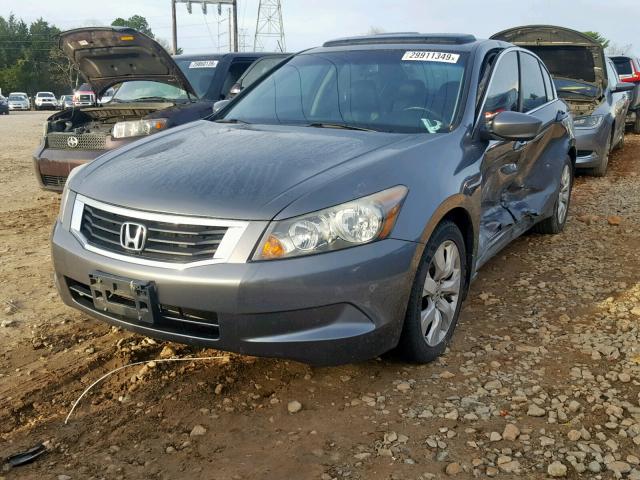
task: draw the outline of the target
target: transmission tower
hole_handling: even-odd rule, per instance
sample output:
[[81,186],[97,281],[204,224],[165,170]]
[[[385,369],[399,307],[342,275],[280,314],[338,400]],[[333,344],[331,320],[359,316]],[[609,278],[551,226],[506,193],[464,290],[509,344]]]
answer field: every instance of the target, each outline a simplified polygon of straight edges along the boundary
[[275,39],[277,42],[277,49],[282,52],[286,51],[285,36],[282,15],[281,0],[260,0],[259,4],[258,13],[254,43],[254,51],[263,51],[269,39]]

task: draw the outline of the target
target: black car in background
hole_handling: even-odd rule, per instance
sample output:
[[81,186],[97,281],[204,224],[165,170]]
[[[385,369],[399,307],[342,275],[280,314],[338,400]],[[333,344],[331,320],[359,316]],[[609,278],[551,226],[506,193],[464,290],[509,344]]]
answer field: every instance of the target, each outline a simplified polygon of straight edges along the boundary
[[640,59],[627,56],[614,56],[610,57],[614,64],[619,76],[620,81],[627,83],[631,83],[635,86],[634,90],[630,92],[630,103],[627,118],[627,124],[633,124],[633,133],[640,134]]
[[[87,80],[96,98],[86,106],[60,111],[47,119],[42,140],[33,156],[36,176],[42,188],[61,191],[69,173],[74,167],[89,162],[108,151],[130,143],[145,136],[199,119],[211,114],[214,101],[225,98],[232,86],[256,59],[267,54],[255,53],[187,55],[173,57],[156,41],[134,29],[114,27],[92,27],[72,30],[60,34],[59,46]],[[110,89],[114,93],[108,101],[97,105],[95,99],[101,99]]]
[[0,95],[0,114],[6,115],[10,114],[9,113],[8,99]]
[[265,56],[257,60],[251,65],[231,88],[226,98],[231,99],[272,69],[289,57],[291,54],[284,53]]

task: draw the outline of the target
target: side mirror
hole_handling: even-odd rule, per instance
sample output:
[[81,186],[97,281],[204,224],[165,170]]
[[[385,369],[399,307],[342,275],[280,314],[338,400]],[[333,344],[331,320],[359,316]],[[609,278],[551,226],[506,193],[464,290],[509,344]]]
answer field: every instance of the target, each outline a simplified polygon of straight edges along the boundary
[[229,104],[231,100],[218,100],[220,101],[216,101],[213,105],[213,112],[214,114],[221,110]]
[[612,93],[626,92],[634,89],[636,85],[633,83],[617,83],[617,85],[611,89]]
[[523,113],[510,111],[505,111],[498,114],[492,119],[488,121],[483,131],[483,137],[486,139],[497,139],[526,141],[535,138],[541,130],[542,121],[532,116]]
[[235,83],[231,88],[228,95],[228,98],[232,98],[234,97],[242,91],[242,85],[241,87],[240,83]]

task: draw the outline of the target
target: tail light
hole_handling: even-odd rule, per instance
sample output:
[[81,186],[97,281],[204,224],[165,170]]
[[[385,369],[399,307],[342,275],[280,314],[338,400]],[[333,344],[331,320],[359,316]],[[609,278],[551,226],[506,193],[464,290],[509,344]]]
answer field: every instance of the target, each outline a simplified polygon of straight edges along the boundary
[[621,78],[619,79],[623,82],[633,83],[637,83],[640,82],[640,72],[635,72],[631,75],[627,76],[624,77],[626,78]]
[[631,67],[633,72],[631,75],[625,75],[624,78],[620,78],[621,81],[631,83],[636,83],[640,82],[640,72],[636,66],[636,62],[632,60],[630,60]]

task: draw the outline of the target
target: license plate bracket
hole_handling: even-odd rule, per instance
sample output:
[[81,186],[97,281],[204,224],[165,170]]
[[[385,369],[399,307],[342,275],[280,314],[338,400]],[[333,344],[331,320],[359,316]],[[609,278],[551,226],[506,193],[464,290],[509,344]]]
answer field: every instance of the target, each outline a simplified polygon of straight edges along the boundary
[[96,271],[89,274],[90,288],[94,306],[96,310],[101,311],[149,325],[153,324],[156,317],[157,307],[157,296],[154,282],[136,280],[102,272]]

